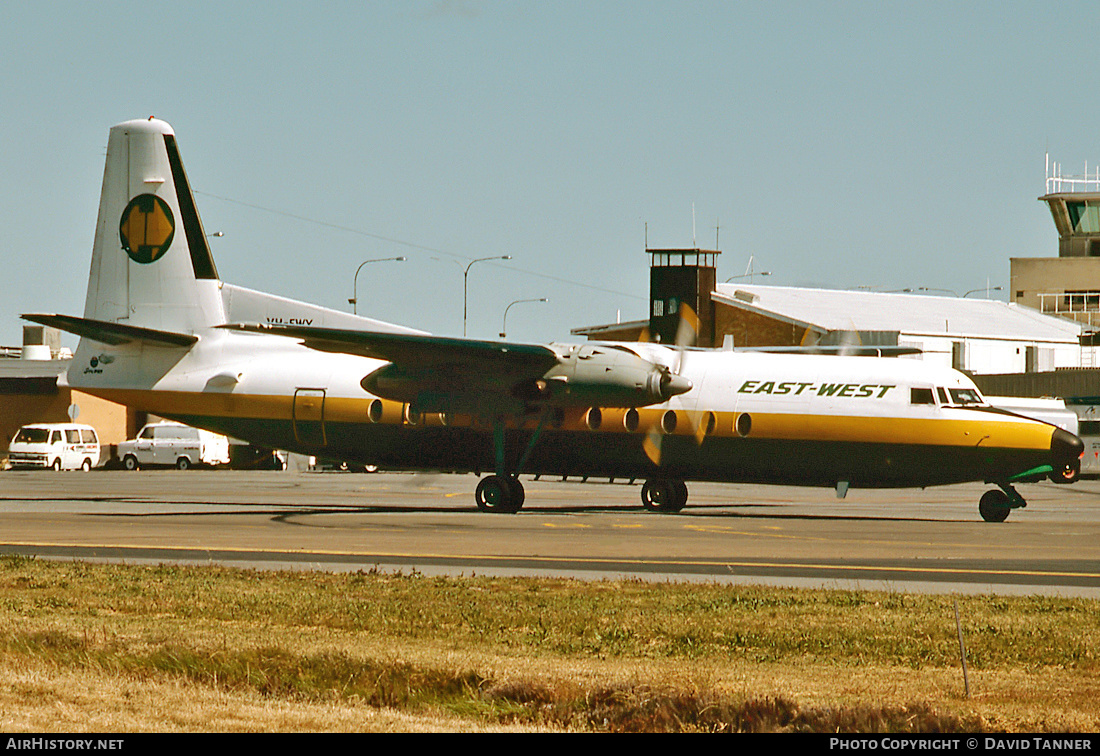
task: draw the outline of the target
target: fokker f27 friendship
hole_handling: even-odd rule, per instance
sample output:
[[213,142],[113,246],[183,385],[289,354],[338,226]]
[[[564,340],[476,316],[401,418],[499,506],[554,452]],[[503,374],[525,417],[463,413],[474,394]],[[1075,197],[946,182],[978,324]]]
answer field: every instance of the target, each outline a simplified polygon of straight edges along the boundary
[[223,283],[218,276],[171,126],[153,118],[122,123],[111,128],[84,317],[38,314],[25,317],[81,336],[67,379],[73,387],[135,408],[265,446],[394,469],[486,472],[476,489],[477,506],[485,511],[516,512],[525,500],[519,474],[643,479],[642,502],[651,510],[676,513],[688,500],[687,480],[827,486],[843,496],[850,487],[918,487],[983,480],[996,486],[981,498],[980,513],[987,520],[1003,520],[1012,508],[1026,506],[1013,484],[1047,479],[1070,483],[1080,473],[1081,440],[1060,428],[989,407],[966,375],[919,361],[875,357],[741,351],[643,343],[522,344],[442,337]]

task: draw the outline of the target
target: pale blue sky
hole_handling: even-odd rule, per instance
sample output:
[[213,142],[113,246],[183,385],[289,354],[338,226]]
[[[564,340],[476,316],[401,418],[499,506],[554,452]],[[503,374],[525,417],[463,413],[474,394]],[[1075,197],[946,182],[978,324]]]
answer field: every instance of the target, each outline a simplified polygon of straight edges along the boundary
[[0,25],[0,344],[20,344],[22,311],[81,313],[108,130],[114,123],[155,114],[173,125],[207,230],[226,234],[213,242],[219,273],[233,283],[347,310],[355,268],[365,259],[405,255],[408,262],[371,264],[360,276],[359,312],[451,336],[462,332],[462,268],[474,257],[511,254],[510,263],[476,265],[470,275],[470,336],[495,338],[509,301],[548,296],[547,304],[519,304],[508,313],[508,337],[524,341],[568,340],[570,327],[645,317],[648,286],[645,225],[651,246],[691,246],[694,205],[696,242],[712,248],[720,224],[720,280],[743,272],[751,254],[773,284],[892,289],[923,286],[964,291],[990,284],[1007,288],[1010,256],[1056,256],[1054,224],[1043,204],[1045,152],[1074,172],[1100,161],[1099,3],[476,2],[355,3],[113,2],[7,4]]

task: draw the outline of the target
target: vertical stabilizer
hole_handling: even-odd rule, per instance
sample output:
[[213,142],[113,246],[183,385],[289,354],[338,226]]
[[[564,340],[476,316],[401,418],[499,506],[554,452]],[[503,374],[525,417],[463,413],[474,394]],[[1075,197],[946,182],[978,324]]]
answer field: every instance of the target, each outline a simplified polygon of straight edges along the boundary
[[217,272],[182,164],[172,128],[168,123],[152,118],[121,123],[110,131],[84,318],[179,333],[191,333],[225,322]]

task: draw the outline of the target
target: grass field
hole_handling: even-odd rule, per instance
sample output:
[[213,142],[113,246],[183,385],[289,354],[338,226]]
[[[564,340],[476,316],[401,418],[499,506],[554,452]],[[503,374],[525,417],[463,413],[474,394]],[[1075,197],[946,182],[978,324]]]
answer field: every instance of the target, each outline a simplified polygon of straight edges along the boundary
[[[6,558],[0,560],[0,728],[6,731],[439,731],[528,730],[631,731],[1095,731],[1100,729],[1100,601],[1036,597],[984,597],[577,580],[427,577],[419,574],[266,572],[209,568],[119,566]],[[956,600],[965,642],[970,694],[966,697],[955,617]]]

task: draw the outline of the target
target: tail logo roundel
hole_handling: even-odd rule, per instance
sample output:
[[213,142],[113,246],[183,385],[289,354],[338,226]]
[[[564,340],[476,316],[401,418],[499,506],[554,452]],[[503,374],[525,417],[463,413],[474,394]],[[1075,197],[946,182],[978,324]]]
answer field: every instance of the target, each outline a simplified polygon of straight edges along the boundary
[[120,225],[120,239],[123,248],[131,259],[140,264],[149,264],[161,258],[169,248],[174,236],[175,227],[173,215],[169,206],[164,200],[154,194],[142,194],[133,198],[127,205],[121,216]]

